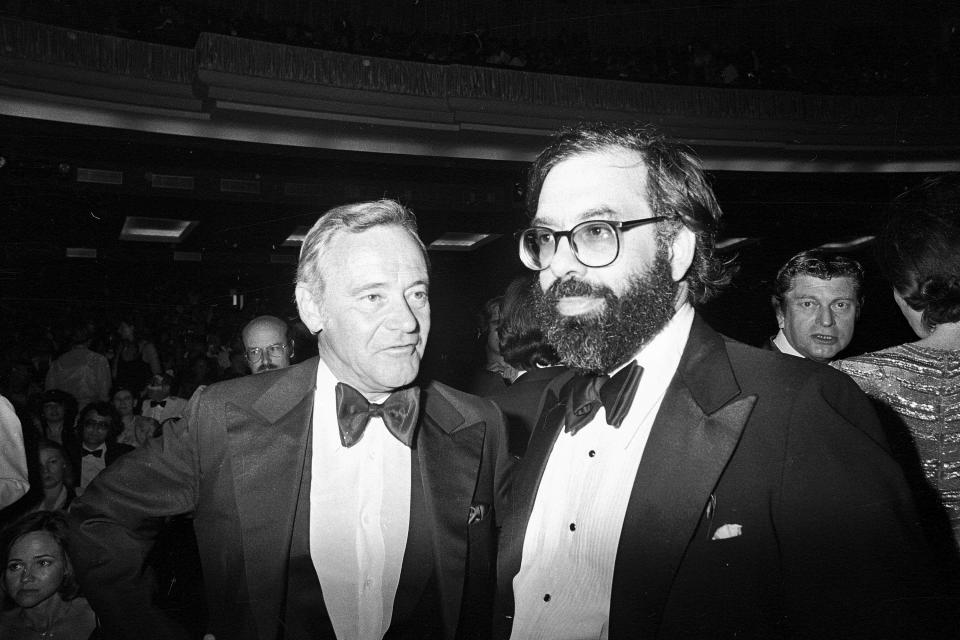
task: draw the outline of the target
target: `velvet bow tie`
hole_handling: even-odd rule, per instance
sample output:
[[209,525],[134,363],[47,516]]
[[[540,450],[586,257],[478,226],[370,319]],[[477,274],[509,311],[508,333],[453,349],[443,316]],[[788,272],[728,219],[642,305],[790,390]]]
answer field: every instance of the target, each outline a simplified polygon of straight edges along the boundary
[[561,391],[560,398],[566,398],[565,423],[565,431],[574,435],[594,418],[602,405],[605,409],[607,423],[615,428],[619,428],[632,405],[643,370],[635,361],[611,377],[607,376],[579,375],[571,379]]
[[390,433],[406,446],[411,446],[419,411],[419,387],[410,387],[393,392],[383,404],[369,403],[363,395],[352,387],[343,383],[338,383],[335,387],[337,415],[342,446],[349,448],[358,442],[362,437],[368,422],[373,417],[380,417]]
[[81,453],[81,458],[86,456],[91,455],[98,458],[102,457],[103,453],[102,449],[93,450],[93,451],[82,448]]

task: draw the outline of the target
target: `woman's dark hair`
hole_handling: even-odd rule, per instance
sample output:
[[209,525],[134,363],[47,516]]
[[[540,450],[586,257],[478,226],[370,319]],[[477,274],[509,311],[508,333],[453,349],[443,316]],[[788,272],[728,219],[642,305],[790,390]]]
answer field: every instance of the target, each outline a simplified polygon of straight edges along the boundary
[[111,423],[110,433],[108,435],[108,440],[114,440],[123,432],[123,424],[121,416],[111,402],[101,402],[88,403],[81,413],[77,422],[77,428],[78,434],[82,436],[82,431],[84,423],[90,413],[95,412],[100,415],[109,418]]
[[[63,552],[65,563],[64,576],[58,591],[64,600],[73,600],[79,593],[79,586],[74,575],[72,564],[69,558],[69,526],[63,513],[55,511],[38,511],[26,515],[18,519],[5,528],[0,536],[0,565],[5,573],[11,547],[23,536],[33,532],[47,532],[54,538]],[[0,581],[0,585],[4,585],[6,581]]]
[[877,243],[878,261],[887,279],[909,306],[916,311],[922,312],[922,320],[927,329],[932,329],[939,324],[960,321],[960,173],[924,181],[920,186],[901,195],[896,201]]
[[537,367],[554,365],[559,362],[559,357],[544,336],[537,320],[531,287],[537,286],[536,275],[517,277],[509,284],[504,294],[501,309],[501,321],[498,329],[501,355],[506,363],[513,367],[526,371]]

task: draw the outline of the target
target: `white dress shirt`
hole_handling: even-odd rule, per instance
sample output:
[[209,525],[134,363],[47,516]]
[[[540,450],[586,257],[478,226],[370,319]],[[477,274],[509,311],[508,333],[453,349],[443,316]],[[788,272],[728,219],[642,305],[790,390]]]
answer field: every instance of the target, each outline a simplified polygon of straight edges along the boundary
[[[104,443],[97,447],[89,450],[85,445],[81,444],[81,473],[79,486],[75,489],[78,496],[82,494],[93,479],[106,468],[106,444]],[[83,451],[98,451],[102,452],[100,456],[88,455],[82,455]]]
[[773,344],[783,353],[803,358],[805,356],[795,349],[789,342],[782,328],[780,330],[773,340]]
[[[318,367],[317,388],[314,397],[310,506],[310,549],[332,625],[339,640],[380,640],[389,628],[407,540],[410,508],[411,450],[393,436],[378,417],[371,419],[361,439],[350,448],[342,447],[336,416],[335,389],[337,381],[321,359]],[[381,403],[387,396],[372,399]]]
[[644,370],[632,406],[619,429],[608,426],[603,408],[575,435],[561,431],[546,464],[525,535],[520,570],[514,579],[515,610],[511,639],[576,640],[607,638],[613,573],[625,513],[643,451],[667,388],[676,371],[693,321],[693,309],[685,303],[666,326],[635,358]]

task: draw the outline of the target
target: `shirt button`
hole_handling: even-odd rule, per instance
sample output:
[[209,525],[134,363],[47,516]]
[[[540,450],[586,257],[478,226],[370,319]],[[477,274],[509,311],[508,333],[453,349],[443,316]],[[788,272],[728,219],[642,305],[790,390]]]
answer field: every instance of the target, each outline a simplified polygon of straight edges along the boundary
[[570,523],[569,526],[570,531],[575,531],[576,529],[576,524],[574,523]]
[[368,577],[364,581],[363,585],[365,590],[369,590],[373,585],[373,579]]
[[592,458],[596,456],[596,452],[595,450],[591,450],[588,452],[588,456]]
[[545,594],[543,597],[543,601],[546,602],[550,602],[551,598],[551,595],[549,594]]

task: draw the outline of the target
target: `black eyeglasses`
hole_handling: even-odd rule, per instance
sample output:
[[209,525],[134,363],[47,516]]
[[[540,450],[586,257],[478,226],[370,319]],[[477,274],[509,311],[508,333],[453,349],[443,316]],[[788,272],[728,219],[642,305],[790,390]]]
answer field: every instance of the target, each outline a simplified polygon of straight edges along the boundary
[[557,231],[544,227],[534,227],[518,232],[520,258],[524,265],[533,270],[539,271],[548,268],[555,255],[559,239],[567,237],[574,255],[580,263],[588,267],[604,267],[614,262],[619,255],[622,231],[666,220],[666,215],[635,220],[623,221],[591,220],[583,222],[566,231]]
[[254,364],[260,362],[263,358],[265,353],[272,358],[276,358],[280,357],[284,354],[288,347],[286,344],[280,343],[275,343],[264,348],[258,347],[251,348],[246,350],[246,357],[248,361]]

